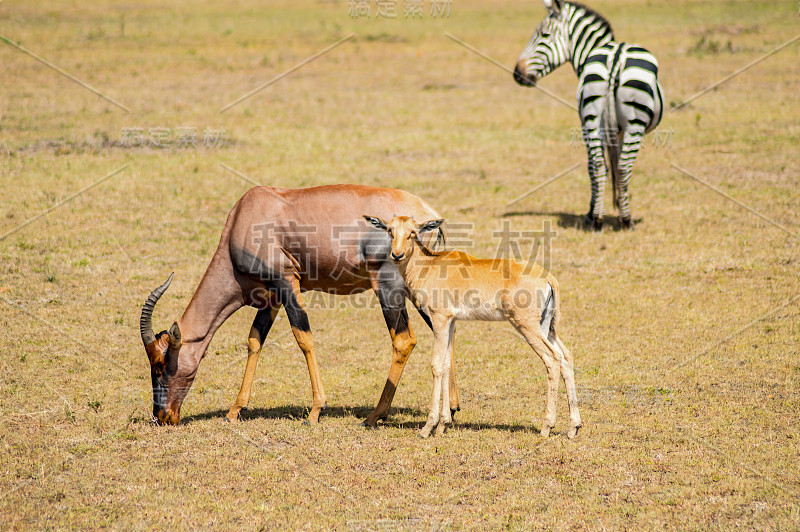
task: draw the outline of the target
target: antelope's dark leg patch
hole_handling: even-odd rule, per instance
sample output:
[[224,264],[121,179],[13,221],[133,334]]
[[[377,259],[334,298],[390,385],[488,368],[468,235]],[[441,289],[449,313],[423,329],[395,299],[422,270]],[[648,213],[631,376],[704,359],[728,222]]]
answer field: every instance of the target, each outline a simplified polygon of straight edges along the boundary
[[226,415],[226,419],[232,422],[238,420],[240,411],[247,406],[249,402],[256,368],[263,344],[281,306],[275,299],[269,298],[272,305],[258,311],[251,327],[248,339],[248,355],[242,384],[234,404]]
[[307,313],[302,307],[294,294],[290,292],[284,299],[283,303],[285,307],[288,319],[292,327],[293,328],[306,333],[311,333],[310,325]]
[[430,317],[425,311],[420,308],[417,308],[417,310],[420,315],[423,319],[429,328],[432,330],[433,328],[432,322]]
[[392,364],[382,393],[377,406],[361,425],[372,427],[377,425],[378,420],[386,418],[407,360],[417,342],[409,323],[409,318],[406,308],[406,286],[392,264],[393,271],[387,266],[381,271],[378,286],[377,294],[392,342],[393,350]]
[[243,248],[232,249],[232,258],[234,263],[239,270],[263,283],[266,289],[273,292],[281,304],[285,307],[288,318],[292,327],[304,332],[310,332],[310,324],[306,313],[299,301],[292,285],[286,278],[259,257]]

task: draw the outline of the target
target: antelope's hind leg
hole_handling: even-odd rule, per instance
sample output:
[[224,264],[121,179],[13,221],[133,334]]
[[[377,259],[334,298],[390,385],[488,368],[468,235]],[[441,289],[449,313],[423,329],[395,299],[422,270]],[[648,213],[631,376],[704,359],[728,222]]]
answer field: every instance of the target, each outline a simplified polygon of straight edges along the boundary
[[449,408],[450,410],[451,422],[454,417],[455,413],[460,410],[460,404],[458,396],[455,372],[455,364],[453,348],[455,331],[455,323],[453,327],[450,340],[450,351],[448,355],[450,362],[448,376]]
[[539,324],[539,317],[532,313],[526,313],[525,319],[518,315],[512,316],[510,320],[512,324],[523,337],[534,351],[540,358],[546,367],[548,380],[545,416],[540,433],[542,437],[548,437],[556,422],[556,405],[560,373],[557,361],[558,354],[549,346],[541,332]]
[[560,351],[562,356],[561,363],[561,372],[564,380],[567,393],[568,402],[570,417],[570,428],[567,434],[569,439],[573,439],[577,434],[582,424],[578,406],[578,402],[575,383],[574,372],[574,360],[571,353],[561,341],[556,333],[552,332],[548,337],[548,341],[552,345],[554,349]]
[[235,402],[224,418],[231,422],[237,421],[241,410],[247,407],[250,397],[252,385],[257,364],[265,339],[274,322],[281,305],[274,293],[269,299],[266,307],[258,311],[250,330],[248,341],[248,356],[243,381]]
[[288,286],[279,290],[278,296],[285,309],[295,340],[305,356],[311,382],[313,401],[312,408],[306,421],[310,424],[317,424],[321,411],[327,407],[327,402],[314,352],[314,342],[298,281],[293,277],[287,281]]

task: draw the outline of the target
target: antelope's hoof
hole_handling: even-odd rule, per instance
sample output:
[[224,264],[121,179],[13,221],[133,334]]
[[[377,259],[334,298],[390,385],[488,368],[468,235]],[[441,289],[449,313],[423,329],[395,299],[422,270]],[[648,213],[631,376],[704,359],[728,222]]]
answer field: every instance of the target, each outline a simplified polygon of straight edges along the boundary
[[372,412],[360,425],[367,428],[377,428],[379,422],[387,419],[388,415],[387,413],[379,414],[381,413]]
[[575,427],[570,428],[570,429],[567,434],[568,439],[573,439],[576,437],[581,426],[580,425]]
[[420,438],[426,439],[430,436],[432,431],[434,427],[435,426],[427,424],[420,430],[419,435]]
[[456,412],[460,411],[460,405],[458,405],[454,408],[450,407],[451,418],[453,418]]
[[545,426],[544,425],[540,432],[540,436],[545,438],[549,437],[551,431],[551,427]]
[[307,423],[315,425],[319,423],[319,418],[322,412],[324,412],[327,408],[327,404],[325,404],[320,407],[314,407],[310,412],[307,419]]
[[437,426],[436,430],[436,434],[438,435],[442,435],[445,433],[449,426],[449,424],[439,423]]

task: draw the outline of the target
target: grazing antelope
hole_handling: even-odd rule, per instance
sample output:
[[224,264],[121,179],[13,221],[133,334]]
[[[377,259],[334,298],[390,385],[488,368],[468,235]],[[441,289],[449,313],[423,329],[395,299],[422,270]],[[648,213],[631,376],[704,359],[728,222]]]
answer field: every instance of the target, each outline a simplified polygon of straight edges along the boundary
[[453,338],[456,320],[509,321],[526,340],[546,366],[548,376],[547,403],[541,435],[548,436],[556,421],[556,399],[560,373],[566,384],[570,416],[569,438],[574,438],[581,424],[575,387],[572,355],[559,338],[556,331],[560,310],[557,280],[536,263],[522,264],[511,260],[493,259],[478,259],[459,251],[433,252],[421,241],[420,235],[438,229],[445,220],[435,219],[417,225],[412,216],[396,216],[388,223],[376,216],[363,216],[369,224],[391,235],[391,256],[407,285],[411,301],[430,316],[434,337],[432,371],[434,379],[431,409],[426,423],[420,432],[420,437],[427,438],[435,426],[440,435],[452,421],[449,405],[449,372],[452,366]]
[[[237,399],[225,418],[234,422],[248,402],[258,358],[264,342],[280,308],[284,307],[295,338],[306,359],[311,381],[313,404],[307,421],[315,424],[327,402],[315,358],[315,348],[301,292],[309,290],[348,295],[372,289],[376,293],[392,340],[393,358],[388,378],[377,406],[364,422],[365,426],[375,426],[378,420],[386,417],[405,364],[416,342],[406,310],[407,290],[395,264],[389,259],[390,239],[384,234],[373,231],[361,219],[362,212],[375,212],[387,217],[400,212],[419,217],[438,217],[435,211],[418,197],[404,191],[356,185],[334,185],[302,189],[256,187],[245,193],[232,209],[224,226],[218,247],[188,306],[179,320],[167,330],[155,335],[152,326],[152,314],[156,304],[169,286],[172,276],[149,296],[141,311],[140,332],[150,362],[153,393],[153,418],[161,424],[179,424],[180,409],[196,375],[199,365],[214,334],[228,317],[245,305],[258,309],[248,337],[248,357],[243,380]],[[451,394],[452,408],[458,410],[458,400],[453,377]],[[436,242],[444,241],[444,232],[440,229]],[[429,317],[420,309],[421,314],[430,327]]]

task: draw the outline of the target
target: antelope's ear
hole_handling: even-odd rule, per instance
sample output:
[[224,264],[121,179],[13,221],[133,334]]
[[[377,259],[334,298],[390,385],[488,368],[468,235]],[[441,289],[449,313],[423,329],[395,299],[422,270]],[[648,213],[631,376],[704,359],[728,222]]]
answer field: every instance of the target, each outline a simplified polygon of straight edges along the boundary
[[182,342],[182,337],[180,329],[177,323],[175,321],[168,331],[169,345],[171,349],[176,351],[180,349]]
[[437,229],[444,223],[445,219],[437,219],[435,220],[430,220],[423,223],[418,226],[417,231],[419,234],[432,231]]
[[378,217],[364,215],[363,217],[369,225],[377,229],[387,231],[387,225],[385,221]]

